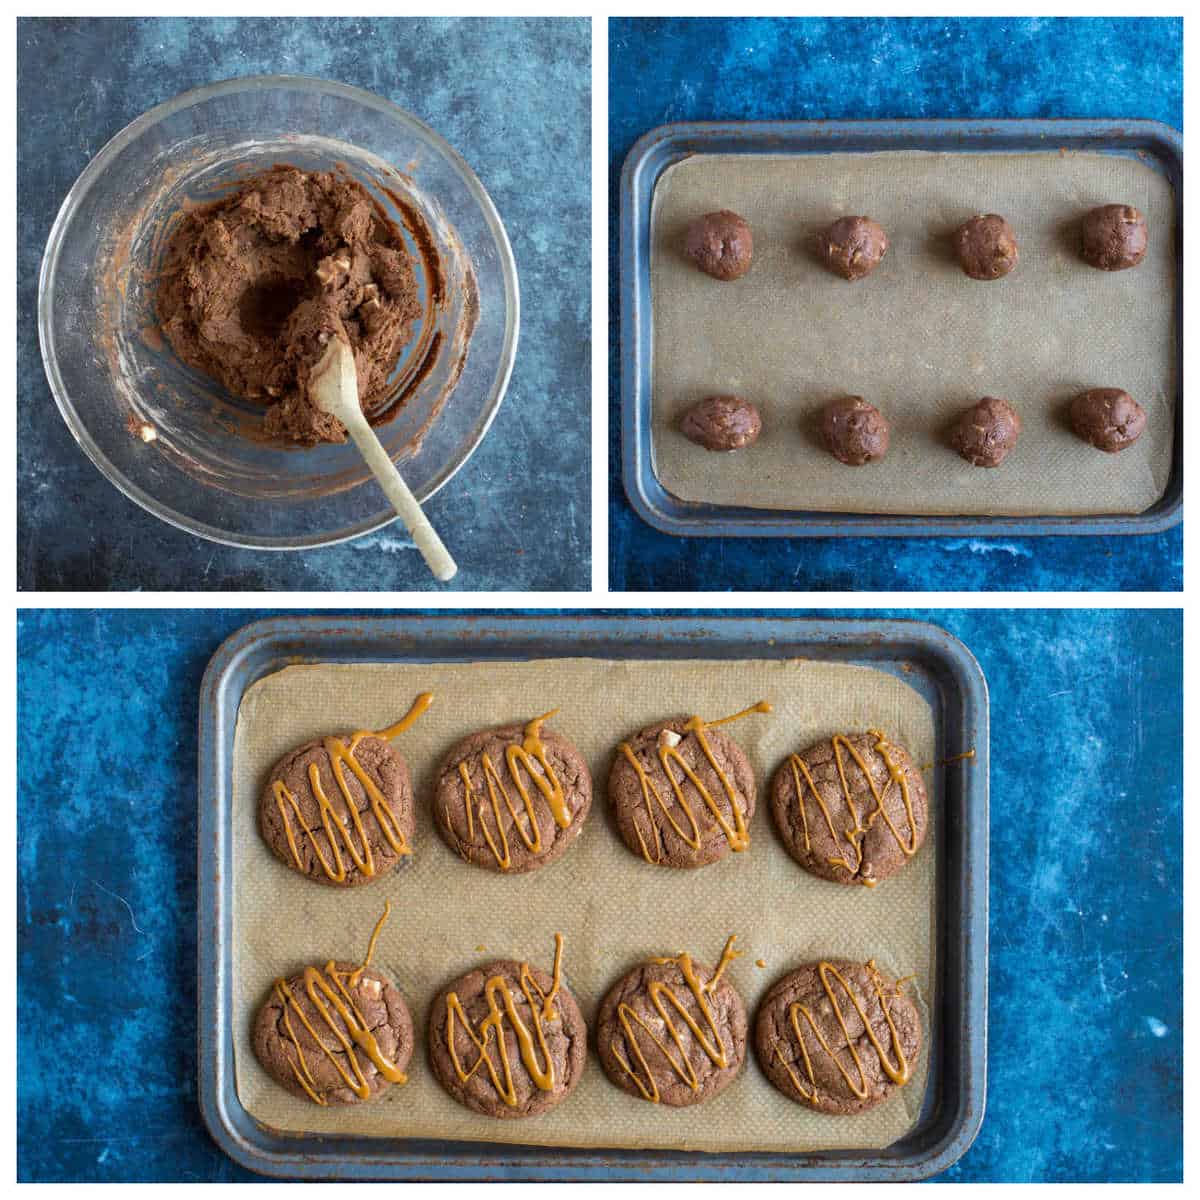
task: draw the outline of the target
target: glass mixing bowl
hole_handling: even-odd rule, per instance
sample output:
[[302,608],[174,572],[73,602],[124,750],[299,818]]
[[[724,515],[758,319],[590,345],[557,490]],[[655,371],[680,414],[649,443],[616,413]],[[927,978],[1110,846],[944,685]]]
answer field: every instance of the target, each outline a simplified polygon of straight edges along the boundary
[[433,495],[464,464],[492,422],[507,386],[516,350],[520,309],[516,269],[507,236],[491,200],[470,167],[438,134],[399,107],[360,89],[307,77],[268,76],[231,80],[190,91],[147,112],[114,137],[87,167],[67,196],[51,232],[40,276],[38,319],[43,358],[56,403],[77,441],[110,481],[149,512],[183,529],[230,545],[274,549],[306,548],[352,538],[386,524],[396,516],[351,443],[304,448],[272,442],[261,435],[262,408],[232,395],[176,358],[155,327],[153,281],[171,217],[188,204],[225,194],[229,186],[278,162],[310,170],[345,170],[366,187],[406,235],[426,298],[425,313],[391,380],[404,404],[375,430],[419,500]]

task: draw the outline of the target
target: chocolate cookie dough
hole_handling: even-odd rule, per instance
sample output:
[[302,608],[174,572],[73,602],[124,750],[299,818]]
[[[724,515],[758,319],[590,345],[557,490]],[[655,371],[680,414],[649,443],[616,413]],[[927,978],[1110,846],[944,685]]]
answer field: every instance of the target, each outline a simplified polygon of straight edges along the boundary
[[403,1084],[415,1041],[410,1013],[393,982],[368,967],[380,932],[391,906],[387,907],[373,934],[362,966],[330,961],[323,967],[311,966],[293,977],[277,979],[256,1017],[252,1033],[253,1052],[269,1075],[291,1093],[320,1105],[351,1104],[369,1100],[393,1084]]
[[928,832],[928,803],[923,780],[906,749],[875,730],[860,733],[838,734],[791,756],[776,770],[771,789],[771,808],[775,824],[788,853],[809,872],[832,882],[872,887],[900,870],[919,850]]
[[1130,268],[1139,264],[1145,256],[1148,244],[1148,230],[1145,218],[1140,211],[1130,205],[1108,204],[1091,210],[1084,216],[1081,227],[1081,256],[1088,264],[1101,270],[1114,271]]
[[260,832],[273,854],[290,868],[319,882],[343,888],[368,883],[392,870],[409,853],[414,831],[414,814],[409,770],[405,761],[383,736],[361,732],[309,741],[280,759],[272,768],[260,799],[258,814]]
[[1097,388],[1078,394],[1071,402],[1070,417],[1072,428],[1079,437],[1105,452],[1116,453],[1134,444],[1143,432],[1147,418],[1144,409],[1125,391],[1115,388]]
[[214,378],[236,396],[265,406],[264,429],[267,434],[308,444],[345,441],[347,433],[340,421],[318,409],[308,396],[308,379],[331,336],[347,339],[354,353],[362,409],[370,416],[386,396],[389,378],[421,312],[416,276],[401,233],[358,182],[339,172],[306,172],[279,164],[245,183],[225,199],[183,213],[167,246],[155,297],[161,329],[182,361]]
[[1015,234],[1006,219],[996,214],[986,214],[973,217],[958,228],[954,235],[954,247],[961,268],[969,277],[979,280],[996,280],[1011,272],[1017,264],[1019,255]]
[[529,964],[504,959],[476,969],[451,983],[431,1004],[428,1035],[431,1064],[435,1077],[453,1099],[475,1112],[499,1119],[532,1117],[562,1102],[575,1089],[584,1070],[587,1048],[587,1028],[573,995],[561,986],[561,938],[557,939],[553,977]]
[[760,1065],[772,1084],[788,1098],[821,1112],[843,1115],[860,1114],[878,1105],[909,1081],[922,1044],[921,1020],[915,1005],[902,991],[902,986],[879,970],[873,960],[865,964],[841,960],[807,963],[779,980],[761,1002],[756,1019],[755,1046]]
[[878,460],[886,453],[890,440],[890,426],[879,410],[859,396],[848,396],[833,400],[824,409],[822,419],[822,433],[827,448],[833,456],[846,465],[859,466]]
[[724,974],[729,964],[737,955],[730,937],[716,970],[694,963],[688,954],[650,959],[624,976],[607,994],[597,1016],[597,1048],[604,1070],[615,1085],[633,1096],[674,1107],[694,1105],[711,1098],[733,1082],[744,1060],[747,1035],[747,1019],[742,999]]
[[[653,865],[682,868],[705,866],[749,846],[748,826],[755,809],[756,786],[752,768],[743,750],[730,736],[697,718],[678,718],[646,727],[618,747],[608,779],[608,797],[619,832],[629,850]],[[748,711],[768,711],[762,707]]]
[[450,749],[437,771],[434,819],[445,842],[465,861],[494,871],[516,874],[535,870],[558,858],[577,837],[591,808],[592,784],[587,765],[571,741],[551,730],[542,728],[543,716],[524,725],[513,725],[473,733]]
[[685,413],[680,426],[681,432],[690,440],[711,451],[731,451],[750,445],[758,439],[762,426],[760,414],[752,403],[737,395],[714,395],[703,399]]
[[986,397],[964,412],[952,435],[952,446],[972,466],[992,468],[999,466],[1015,446],[1022,429],[1022,423],[1018,414],[1005,399]]
[[866,277],[878,266],[888,251],[889,243],[885,232],[881,225],[865,216],[846,216],[837,220],[821,234],[818,243],[821,256],[829,270],[849,281],[856,281]]
[[750,227],[742,217],[728,209],[704,215],[693,222],[686,233],[686,253],[703,272],[721,281],[731,281],[742,276],[750,269],[753,252],[753,240]]

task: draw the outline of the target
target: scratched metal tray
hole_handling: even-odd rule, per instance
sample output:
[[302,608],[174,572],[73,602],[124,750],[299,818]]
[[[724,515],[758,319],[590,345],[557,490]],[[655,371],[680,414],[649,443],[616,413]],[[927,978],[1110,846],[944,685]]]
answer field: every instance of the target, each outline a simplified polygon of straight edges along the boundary
[[[950,536],[1157,533],[1182,520],[1183,306],[1183,136],[1175,129],[1156,121],[1050,120],[899,120],[895,121],[830,121],[678,123],[661,126],[642,136],[625,159],[620,182],[621,421],[623,485],[632,507],[649,525],[671,534],[697,536]],[[1167,177],[1175,192],[1177,288],[1175,319],[1178,393],[1172,462],[1166,490],[1158,502],[1139,514],[1074,516],[931,516],[762,509],[684,501],[667,491],[659,480],[654,459],[651,423],[653,321],[650,273],[651,216],[654,188],[665,170],[687,157],[699,154],[779,155],[918,150],[953,152],[1041,151],[1049,147],[1140,156]]]
[[[311,1179],[562,1180],[909,1180],[945,1170],[969,1148],[981,1125],[985,1101],[987,1000],[989,715],[986,683],[977,662],[959,641],[932,625],[909,621],[748,617],[314,617],[296,616],[253,622],[229,638],[213,656],[202,682],[199,725],[198,998],[199,1100],[213,1139],[236,1161],[263,1174]],[[940,823],[937,841],[937,1017],[926,1098],[915,1130],[885,1150],[802,1153],[711,1154],[646,1150],[584,1150],[425,1139],[340,1137],[279,1132],[253,1119],[238,1100],[234,1073],[232,1024],[232,777],[234,728],[242,696],[255,681],[295,662],[469,662],[572,656],[618,659],[784,659],[798,657],[864,664],[896,674],[930,701],[939,759],[973,745],[975,761],[947,763],[932,817]]]

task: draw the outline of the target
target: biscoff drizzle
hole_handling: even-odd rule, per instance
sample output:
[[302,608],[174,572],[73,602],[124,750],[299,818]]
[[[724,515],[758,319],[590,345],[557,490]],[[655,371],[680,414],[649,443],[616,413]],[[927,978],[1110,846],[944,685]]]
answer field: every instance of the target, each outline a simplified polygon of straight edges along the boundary
[[321,740],[353,829],[353,837],[344,817],[333,804],[322,785],[318,762],[310,763],[308,769],[310,787],[317,802],[321,825],[331,857],[323,851],[316,831],[306,824],[296,797],[280,779],[273,782],[272,791],[282,819],[290,853],[297,869],[304,870],[298,844],[296,826],[308,838],[326,877],[334,883],[344,883],[348,872],[342,848],[363,875],[373,877],[377,870],[373,851],[362,822],[362,816],[353,801],[344,768],[348,767],[366,794],[373,814],[386,842],[397,856],[410,856],[411,850],[394,811],[378,786],[355,757],[355,751],[365,738],[390,739],[405,731],[428,709],[434,697],[430,692],[419,694],[407,714],[395,724],[379,732],[359,731],[350,735],[349,744],[337,736],[328,736]]

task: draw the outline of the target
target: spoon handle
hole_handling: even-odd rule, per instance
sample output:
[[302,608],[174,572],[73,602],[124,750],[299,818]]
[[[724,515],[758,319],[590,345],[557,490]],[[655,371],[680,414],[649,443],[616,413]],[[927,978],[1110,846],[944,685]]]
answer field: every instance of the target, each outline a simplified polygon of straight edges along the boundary
[[455,576],[457,569],[455,561],[424,513],[415,497],[390,459],[367,420],[355,404],[354,410],[342,416],[342,420],[363,457],[375,476],[381,488],[406,526],[429,568],[439,581],[446,582]]

